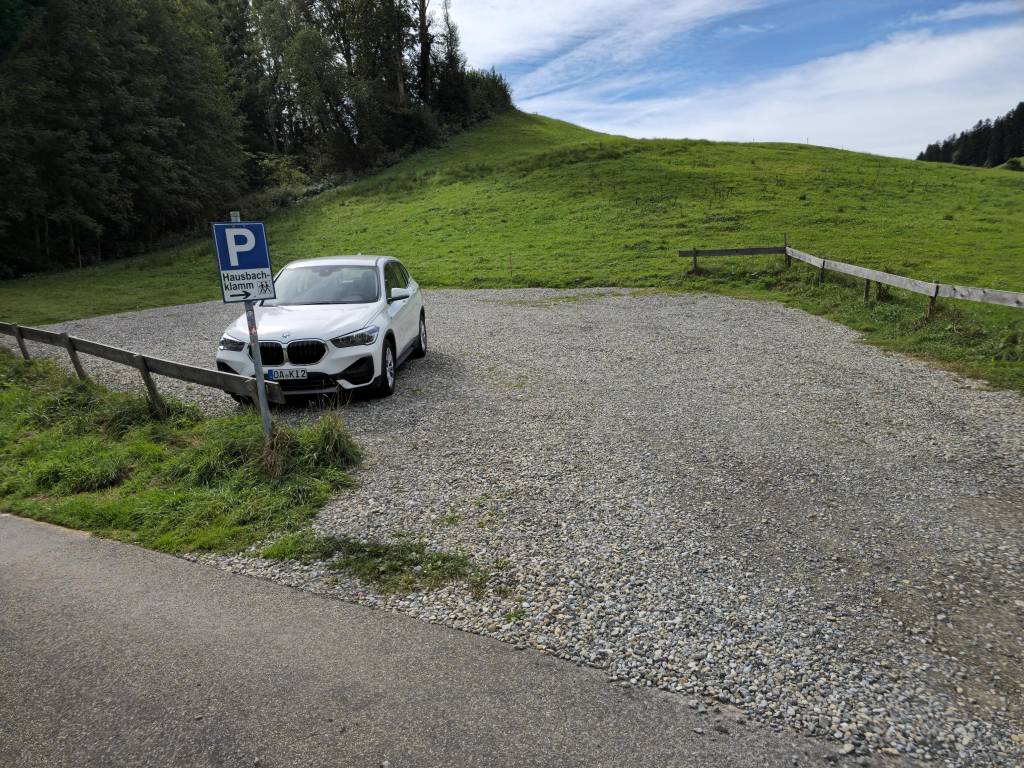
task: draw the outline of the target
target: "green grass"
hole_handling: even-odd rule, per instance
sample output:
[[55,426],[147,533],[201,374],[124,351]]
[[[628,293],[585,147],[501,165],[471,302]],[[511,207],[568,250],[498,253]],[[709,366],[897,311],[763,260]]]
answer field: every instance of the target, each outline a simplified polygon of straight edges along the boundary
[[146,400],[67,377],[47,361],[25,362],[0,349],[0,510],[172,553],[196,551],[237,552],[269,538],[304,528],[330,496],[351,482],[347,471],[359,460],[359,450],[337,418],[328,416],[311,426],[294,429],[278,426],[272,446],[265,446],[259,421],[253,413],[205,420],[195,409],[171,402],[168,418],[156,418]]
[[405,592],[434,589],[455,581],[468,581],[476,590],[486,583],[487,574],[473,565],[469,558],[463,555],[434,551],[421,541],[401,541],[394,543],[373,541],[367,542],[348,537],[334,537],[314,535],[310,530],[287,535],[262,550],[263,557],[304,562],[327,561],[330,568],[353,575],[363,581],[374,584],[382,592]]
[[[275,266],[302,257],[355,252],[392,254],[402,258],[426,287],[623,286],[712,291],[754,298],[773,298],[835,319],[865,332],[871,342],[931,359],[1006,387],[1024,390],[1023,311],[944,300],[932,321],[922,321],[926,299],[895,292],[864,307],[858,284],[830,275],[826,288],[813,285],[813,269],[799,264],[786,272],[779,257],[706,261],[695,276],[675,253],[681,248],[781,244],[784,232],[795,246],[818,255],[928,280],[1024,291],[1024,173],[908,161],[801,145],[716,143],[684,140],[634,140],[603,135],[548,118],[512,112],[453,139],[447,147],[419,153],[385,172],[312,199],[268,219],[268,234]],[[60,274],[0,283],[0,319],[36,324],[149,306],[216,299],[218,290],[211,244],[206,239],[127,261]]]
[[160,419],[145,399],[68,377],[48,361],[23,361],[0,348],[0,511],[82,530],[168,552],[238,552],[274,539],[261,553],[268,557],[309,562],[325,559],[335,568],[392,593],[436,588],[458,579],[479,591],[489,576],[463,555],[438,552],[417,541],[381,542],[317,536],[307,526],[331,495],[351,484],[348,472],[360,459],[360,451],[336,416],[324,416],[311,425],[298,428],[277,425],[271,446],[266,445],[255,413],[206,419],[195,409],[169,400],[169,414]]

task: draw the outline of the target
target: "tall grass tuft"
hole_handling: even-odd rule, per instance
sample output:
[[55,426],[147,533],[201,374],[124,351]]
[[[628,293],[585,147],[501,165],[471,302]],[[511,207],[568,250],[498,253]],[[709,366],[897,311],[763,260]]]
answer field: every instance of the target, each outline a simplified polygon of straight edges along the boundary
[[336,468],[345,469],[355,466],[362,458],[361,450],[348,432],[341,418],[336,414],[325,414],[316,422],[297,435],[297,452],[301,461],[307,465],[322,468]]

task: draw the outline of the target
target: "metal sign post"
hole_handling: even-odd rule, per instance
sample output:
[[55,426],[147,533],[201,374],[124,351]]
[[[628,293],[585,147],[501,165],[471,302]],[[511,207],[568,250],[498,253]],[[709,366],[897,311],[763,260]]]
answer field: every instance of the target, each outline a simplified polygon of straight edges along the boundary
[[262,223],[241,223],[239,211],[231,211],[231,224],[213,224],[213,232],[220,270],[223,300],[226,304],[244,302],[260,413],[265,438],[269,442],[272,436],[272,424],[267,397],[254,305],[256,301],[276,297],[271,266],[264,229]]
[[247,300],[244,304],[251,345],[258,399],[258,404],[264,433],[268,443],[272,435],[272,424],[267,397],[256,321],[253,302]]

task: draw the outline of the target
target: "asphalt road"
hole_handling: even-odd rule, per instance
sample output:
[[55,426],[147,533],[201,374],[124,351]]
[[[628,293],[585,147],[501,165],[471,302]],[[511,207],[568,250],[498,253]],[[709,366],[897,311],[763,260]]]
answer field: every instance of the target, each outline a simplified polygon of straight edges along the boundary
[[737,720],[735,713],[694,712],[683,697],[608,683],[601,673],[473,635],[227,573],[141,549],[0,514],[0,766],[410,766],[732,766],[821,765],[835,754],[819,743]]

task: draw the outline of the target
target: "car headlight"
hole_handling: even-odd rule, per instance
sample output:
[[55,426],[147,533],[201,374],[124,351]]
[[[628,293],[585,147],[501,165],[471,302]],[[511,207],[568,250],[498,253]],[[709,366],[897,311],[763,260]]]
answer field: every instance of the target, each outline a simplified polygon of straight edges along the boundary
[[218,347],[220,350],[232,352],[241,352],[245,347],[245,343],[226,335],[221,338]]
[[331,343],[338,348],[369,345],[376,341],[379,331],[378,326],[370,326],[361,330],[331,339]]

